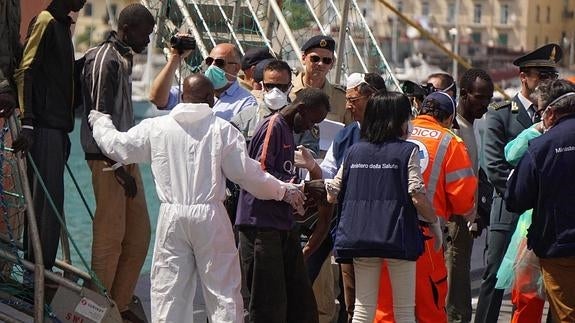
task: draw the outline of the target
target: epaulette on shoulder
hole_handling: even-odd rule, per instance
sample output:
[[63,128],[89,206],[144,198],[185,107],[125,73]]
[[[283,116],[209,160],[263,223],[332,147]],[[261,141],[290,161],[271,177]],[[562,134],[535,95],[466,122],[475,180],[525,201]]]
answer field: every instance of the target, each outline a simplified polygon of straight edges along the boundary
[[454,139],[458,142],[463,142],[463,139],[458,136],[452,129],[446,128],[445,128],[448,133],[453,136]]
[[501,101],[495,102],[490,105],[490,108],[496,111],[501,109],[511,107],[512,105],[512,101],[508,100],[505,100]]

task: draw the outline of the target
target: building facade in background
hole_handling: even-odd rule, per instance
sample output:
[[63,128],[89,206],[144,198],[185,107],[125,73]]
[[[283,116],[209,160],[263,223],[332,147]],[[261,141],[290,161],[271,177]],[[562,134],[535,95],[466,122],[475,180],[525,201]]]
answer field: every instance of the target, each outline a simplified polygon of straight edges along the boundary
[[[530,51],[546,43],[553,42],[560,44],[568,54],[575,39],[575,0],[386,0],[407,16],[416,21],[429,32],[444,42],[447,47],[452,47],[455,39],[455,33],[459,34],[460,54],[475,60],[479,60],[496,59],[499,53],[516,53]],[[368,0],[358,0],[359,6],[363,8],[366,18],[374,28],[374,32],[384,40],[400,42],[397,60],[414,51],[413,46],[422,46],[414,50],[429,53],[429,46],[418,41],[419,37],[402,20],[395,21],[395,15],[378,1]],[[573,58],[564,60],[565,64],[573,64]],[[397,36],[393,36],[394,24],[396,24]],[[459,15],[455,12],[459,3]]]

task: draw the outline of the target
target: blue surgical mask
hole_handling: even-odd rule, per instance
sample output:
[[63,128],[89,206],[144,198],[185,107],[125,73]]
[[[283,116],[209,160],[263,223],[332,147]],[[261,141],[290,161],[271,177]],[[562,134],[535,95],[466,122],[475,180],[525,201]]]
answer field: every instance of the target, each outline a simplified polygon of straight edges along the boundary
[[226,86],[228,82],[224,70],[214,65],[210,65],[204,73],[205,76],[211,81],[213,85],[216,90],[220,89]]

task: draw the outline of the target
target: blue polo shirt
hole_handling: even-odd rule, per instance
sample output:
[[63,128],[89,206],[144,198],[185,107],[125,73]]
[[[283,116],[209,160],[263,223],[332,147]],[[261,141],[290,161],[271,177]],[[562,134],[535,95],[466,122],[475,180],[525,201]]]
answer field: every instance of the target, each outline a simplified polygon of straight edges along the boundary
[[[260,162],[262,169],[280,180],[288,182],[296,175],[293,167],[295,146],[293,133],[282,114],[278,113],[264,119],[256,131],[248,147],[248,152],[250,157]],[[294,223],[291,206],[284,201],[264,200],[258,199],[245,190],[241,190],[236,218],[236,224],[240,227],[251,227],[284,230],[290,230]]]

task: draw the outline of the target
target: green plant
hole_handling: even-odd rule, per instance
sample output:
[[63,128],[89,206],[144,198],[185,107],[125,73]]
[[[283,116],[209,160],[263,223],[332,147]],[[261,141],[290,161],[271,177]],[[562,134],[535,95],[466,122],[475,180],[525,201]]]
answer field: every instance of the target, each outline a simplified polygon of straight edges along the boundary
[[312,16],[309,12],[304,3],[299,2],[295,0],[285,0],[283,4],[283,12],[286,19],[289,25],[292,30],[296,30],[308,27],[310,21],[312,21]]

